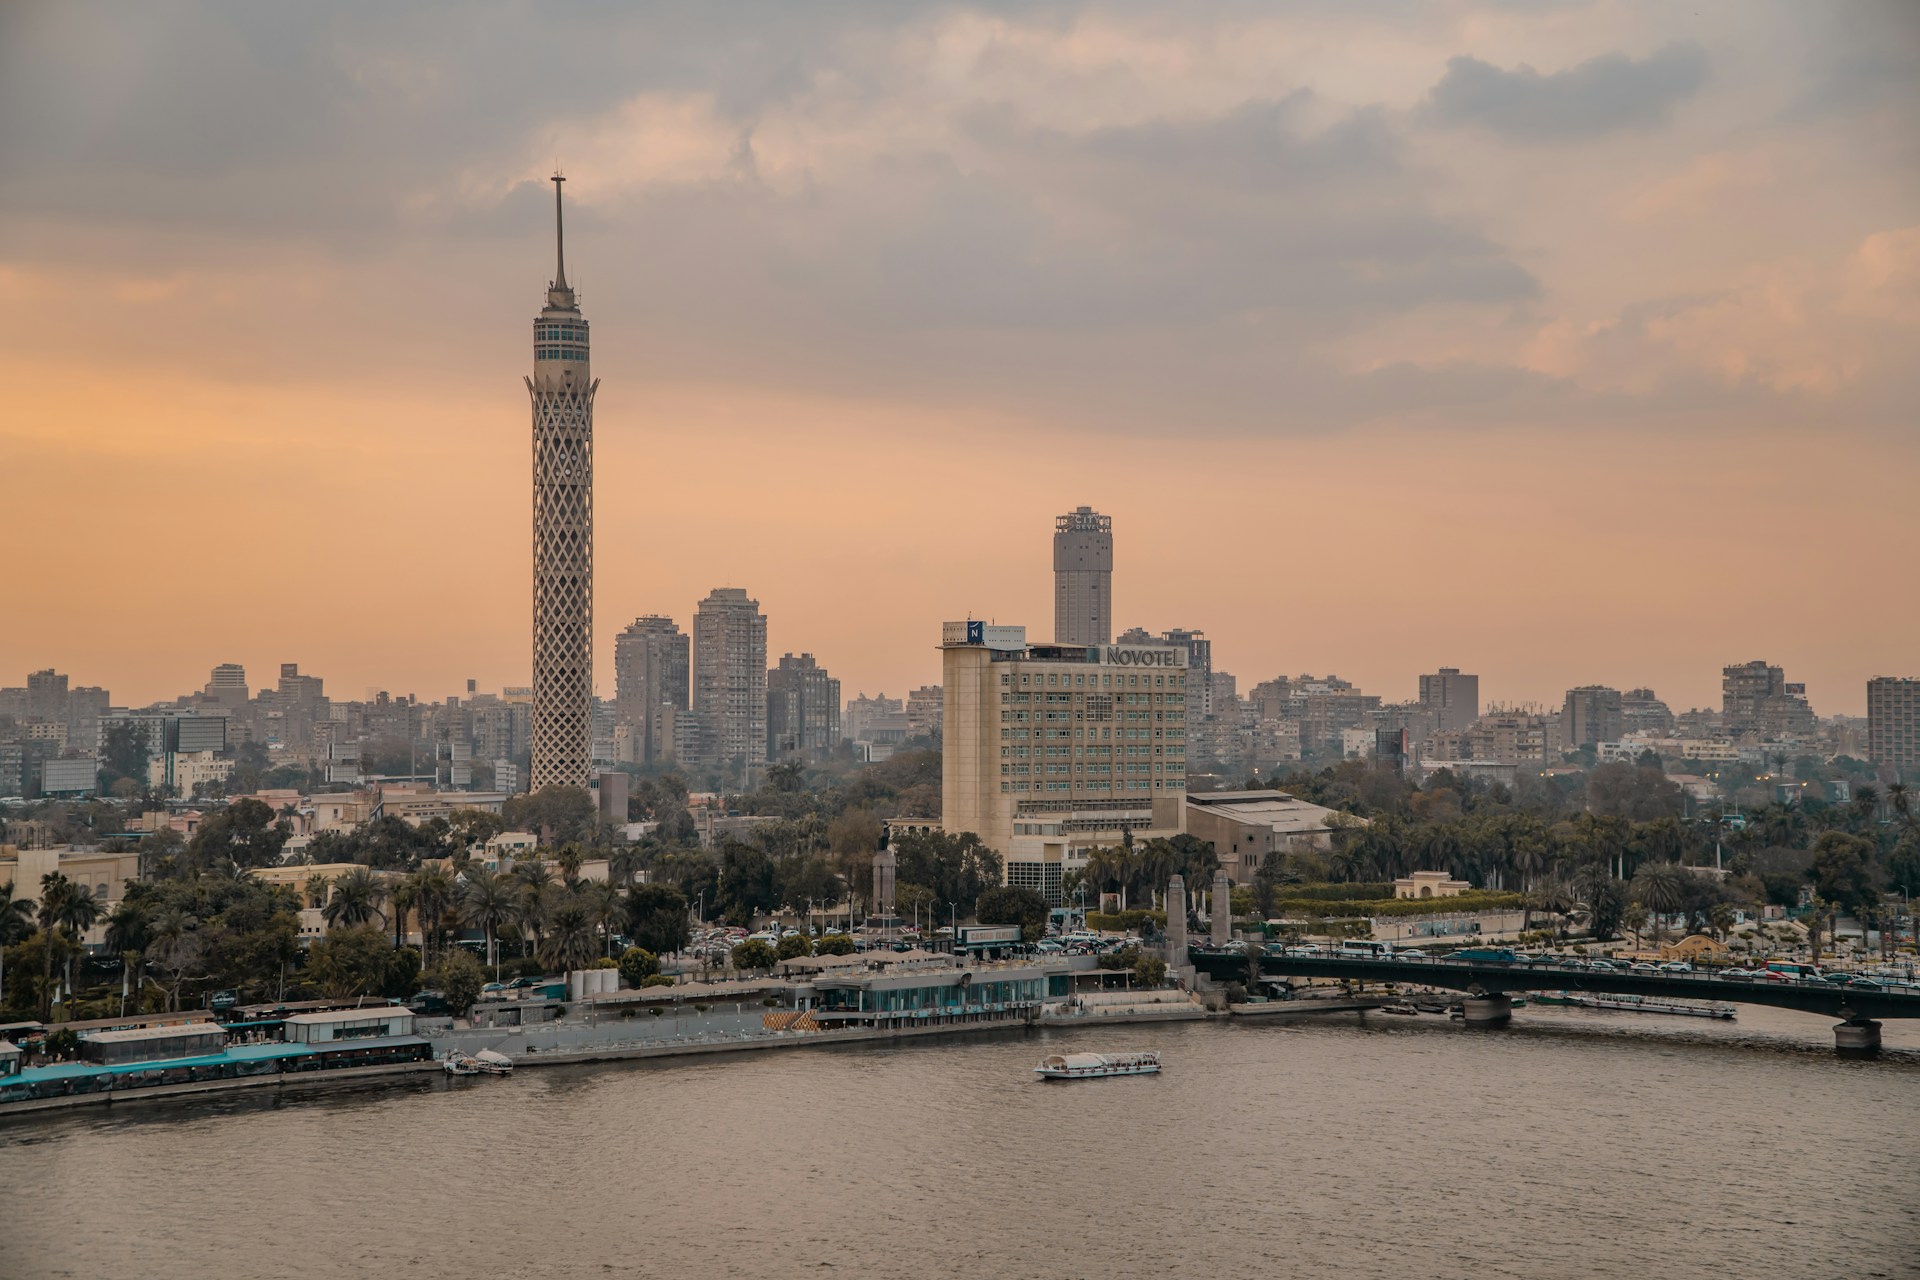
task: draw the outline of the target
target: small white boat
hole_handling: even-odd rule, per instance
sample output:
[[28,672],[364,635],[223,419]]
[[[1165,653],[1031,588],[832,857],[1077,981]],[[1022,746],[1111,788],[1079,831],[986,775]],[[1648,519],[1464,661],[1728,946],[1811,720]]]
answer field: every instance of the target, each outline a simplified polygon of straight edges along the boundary
[[481,1049],[475,1054],[473,1059],[482,1073],[493,1075],[510,1075],[513,1070],[513,1062],[508,1056],[491,1049]]
[[443,1069],[448,1075],[463,1076],[473,1076],[481,1073],[482,1067],[477,1059],[456,1051],[450,1051],[443,1060]]
[[1048,1056],[1034,1071],[1045,1079],[1086,1079],[1133,1075],[1156,1074],[1162,1069],[1158,1053],[1148,1051],[1123,1054],[1099,1054],[1085,1053]]
[[1419,1011],[1411,1002],[1388,1002],[1380,1006],[1379,1012],[1386,1014],[1408,1016],[1417,1016]]

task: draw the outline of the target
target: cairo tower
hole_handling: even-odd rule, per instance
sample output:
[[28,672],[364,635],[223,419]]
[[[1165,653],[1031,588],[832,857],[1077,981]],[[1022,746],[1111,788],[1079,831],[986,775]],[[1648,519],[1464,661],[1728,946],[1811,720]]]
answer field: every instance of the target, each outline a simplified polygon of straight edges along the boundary
[[589,783],[592,724],[592,409],[597,383],[590,375],[588,327],[565,275],[560,175],[556,174],[556,273],[535,326],[534,373],[527,381],[532,407],[533,475],[533,673],[531,790],[557,785],[586,787]]

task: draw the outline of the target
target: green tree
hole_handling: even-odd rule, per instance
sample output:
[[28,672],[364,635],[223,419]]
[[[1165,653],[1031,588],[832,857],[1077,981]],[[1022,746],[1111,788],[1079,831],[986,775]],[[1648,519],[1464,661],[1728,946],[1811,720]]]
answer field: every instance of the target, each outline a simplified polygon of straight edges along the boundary
[[777,959],[783,961],[812,955],[813,947],[811,941],[803,932],[781,937],[775,948]]
[[1159,956],[1142,952],[1134,962],[1133,971],[1135,985],[1143,988],[1156,989],[1163,985],[1167,970],[1166,961]]
[[552,912],[548,929],[537,951],[538,958],[551,973],[568,973],[584,968],[594,959],[599,947],[587,905],[576,894],[567,894],[560,899]]
[[639,946],[629,946],[619,959],[619,971],[623,984],[630,988],[638,988],[646,978],[656,975],[660,969],[658,955]]
[[1838,831],[1827,831],[1815,841],[1810,871],[1817,895],[1850,914],[1874,906],[1879,900],[1871,879],[1870,862],[1877,852],[1872,841]]
[[518,899],[516,888],[508,876],[474,865],[468,869],[460,885],[461,909],[466,919],[481,929],[485,938],[488,964],[494,967],[496,981],[498,977],[498,957],[497,942],[500,931],[513,921]]
[[581,787],[550,786],[532,794],[510,798],[503,807],[503,817],[509,829],[538,833],[542,845],[560,845],[585,839],[591,834],[597,817],[596,805],[588,791]]
[[[38,916],[42,931],[50,938],[65,934],[66,987],[70,993],[73,989],[74,967],[84,934],[102,915],[102,907],[87,886],[73,882],[57,871],[42,876],[42,892]],[[43,952],[44,971],[42,988],[43,1018],[50,1013],[52,964],[57,947],[48,945]]]
[[1014,886],[1002,886],[988,889],[977,897],[975,912],[977,920],[984,925],[1021,925],[1023,939],[1030,943],[1044,937],[1049,913],[1046,900],[1035,890]]
[[903,886],[909,883],[922,886],[933,895],[932,913],[935,917],[972,915],[979,895],[1001,882],[1001,859],[981,842],[975,833],[908,832],[895,839],[898,882]]
[[485,971],[479,961],[464,947],[455,946],[448,950],[429,978],[429,984],[440,991],[457,1016],[465,1016],[477,1000],[485,983]]
[[34,906],[31,899],[15,899],[13,880],[0,883],[0,1008],[5,1006],[4,960],[5,948],[22,942],[30,935]]
[[821,937],[815,945],[815,954],[823,956],[836,956],[853,954],[855,949],[852,938],[844,933],[828,933]]
[[380,929],[365,923],[332,930],[312,947],[307,968],[309,976],[329,998],[341,999],[382,993],[388,983],[390,963],[396,951]]
[[245,869],[278,864],[291,830],[266,803],[244,797],[225,806],[202,821],[187,848],[188,859],[199,868],[231,867]]
[[691,933],[686,895],[676,886],[671,884],[643,884],[634,887],[627,895],[627,936],[637,946],[659,955],[681,951],[689,944]]
[[1690,874],[1674,863],[1650,863],[1638,869],[1630,883],[1630,896],[1652,913],[1655,944],[1660,945],[1662,938],[1662,916],[1678,911],[1687,901]]
[[357,867],[340,876],[332,885],[331,895],[322,908],[322,915],[329,928],[353,928],[367,924],[381,915],[380,908],[385,892],[378,879],[366,867]]
[[779,960],[773,947],[760,939],[749,939],[732,948],[731,958],[734,968],[742,970],[762,970],[772,968]]

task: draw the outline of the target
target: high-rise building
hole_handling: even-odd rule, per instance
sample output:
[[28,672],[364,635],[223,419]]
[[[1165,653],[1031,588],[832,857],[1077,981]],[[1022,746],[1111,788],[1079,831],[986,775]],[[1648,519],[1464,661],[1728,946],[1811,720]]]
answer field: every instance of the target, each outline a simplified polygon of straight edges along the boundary
[[942,735],[943,695],[940,685],[924,685],[910,692],[905,701],[905,710],[909,736],[924,737],[938,745]]
[[741,588],[716,588],[699,604],[693,626],[693,709],[700,723],[707,758],[700,763],[729,767],[738,761],[744,768],[749,782],[766,760],[766,648],[767,624],[758,604]]
[[48,722],[57,722],[64,726],[68,717],[69,677],[50,668],[31,673],[28,677],[27,692],[27,718]]
[[819,666],[810,652],[796,656],[790,653],[783,655],[777,666],[767,672],[767,760],[785,760],[796,756],[813,759],[825,758],[841,741],[840,682]]
[[1443,732],[1464,729],[1472,725],[1479,717],[1478,675],[1464,674],[1457,668],[1440,668],[1436,673],[1419,676],[1419,702],[1435,715],[1435,729]]
[[1571,749],[1617,741],[1623,732],[1622,697],[1619,690],[1604,686],[1584,686],[1567,691],[1563,705],[1562,722],[1566,746]]
[[1673,731],[1675,718],[1670,708],[1656,696],[1652,689],[1643,687],[1627,691],[1622,698],[1623,731],[1627,733],[1664,734]]
[[587,788],[590,779],[593,735],[592,622],[592,407],[597,385],[590,372],[589,326],[565,277],[560,175],[556,174],[556,274],[548,289],[546,305],[534,323],[534,375],[526,379],[532,406],[533,476],[533,703],[530,789],[559,785]]
[[1806,699],[1804,685],[1785,682],[1783,668],[1757,661],[1723,667],[1723,702],[1722,715],[1724,730],[1730,738],[1755,737],[1772,740],[1787,735],[1811,732],[1814,726],[1814,718]]
[[1053,543],[1055,582],[1055,643],[1063,645],[1106,645],[1112,636],[1111,584],[1113,564],[1112,519],[1083,505],[1074,511],[1057,517]]
[[1026,645],[1023,629],[954,621],[943,628],[942,826],[950,833],[973,832],[1005,858],[1007,883],[1035,889],[1057,904],[1063,873],[1095,845],[1112,845],[1128,830],[1141,837],[1178,832],[1186,784],[1186,649],[1163,644],[1147,646]]
[[672,727],[675,714],[690,709],[691,685],[690,638],[668,617],[647,614],[636,619],[617,638],[615,648],[618,722],[628,726],[636,763],[654,763],[672,753]]
[[1920,678],[1876,677],[1868,681],[1868,748],[1870,757],[1876,765],[1894,770],[1898,781],[1920,779]]
[[250,696],[244,666],[236,663],[223,663],[213,668],[210,679],[204,690],[205,696],[224,705],[237,707],[245,704]]

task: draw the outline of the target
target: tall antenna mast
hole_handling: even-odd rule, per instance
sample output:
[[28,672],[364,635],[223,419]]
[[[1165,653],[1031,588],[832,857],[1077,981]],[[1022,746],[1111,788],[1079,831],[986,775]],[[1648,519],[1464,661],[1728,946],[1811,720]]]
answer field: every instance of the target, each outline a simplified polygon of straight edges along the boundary
[[555,185],[556,213],[556,244],[557,262],[555,288],[564,290],[568,287],[564,270],[564,235],[562,209],[562,185],[566,178],[557,170],[551,179]]

